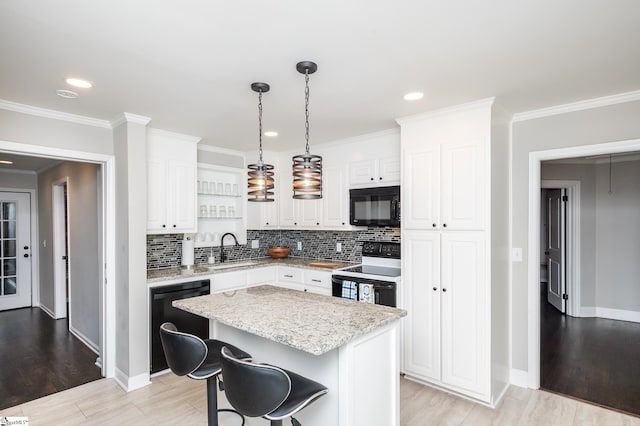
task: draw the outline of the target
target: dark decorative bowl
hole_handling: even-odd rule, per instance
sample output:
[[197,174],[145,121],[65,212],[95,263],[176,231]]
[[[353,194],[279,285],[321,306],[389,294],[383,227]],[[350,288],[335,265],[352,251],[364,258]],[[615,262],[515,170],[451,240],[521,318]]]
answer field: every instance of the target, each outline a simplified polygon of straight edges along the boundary
[[290,247],[272,247],[268,248],[268,253],[272,258],[276,259],[280,259],[285,258],[289,255],[290,251]]

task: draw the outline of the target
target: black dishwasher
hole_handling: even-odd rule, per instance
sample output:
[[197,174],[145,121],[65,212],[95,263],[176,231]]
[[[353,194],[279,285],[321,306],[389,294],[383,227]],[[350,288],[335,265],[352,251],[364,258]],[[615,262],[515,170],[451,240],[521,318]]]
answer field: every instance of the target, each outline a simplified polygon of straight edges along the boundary
[[155,373],[168,368],[160,339],[159,331],[161,324],[168,321],[174,323],[179,331],[196,335],[204,339],[209,338],[209,320],[204,318],[173,307],[171,301],[210,294],[210,284],[209,280],[198,281],[150,288],[151,327],[150,331],[151,349],[150,372]]

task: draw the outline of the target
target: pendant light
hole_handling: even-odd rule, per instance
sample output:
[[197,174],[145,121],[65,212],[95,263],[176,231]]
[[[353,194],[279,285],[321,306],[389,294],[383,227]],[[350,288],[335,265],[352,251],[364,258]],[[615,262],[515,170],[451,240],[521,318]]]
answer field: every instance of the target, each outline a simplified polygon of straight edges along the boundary
[[270,90],[270,86],[266,83],[256,82],[251,84],[251,89],[258,93],[259,131],[259,159],[257,163],[248,165],[248,201],[255,202],[274,202],[274,178],[273,165],[265,164],[263,161],[262,138],[262,95]]
[[304,154],[293,156],[293,163],[292,167],[293,175],[293,199],[322,199],[322,156],[309,154],[309,112],[308,108],[309,100],[309,75],[317,71],[317,66],[314,62],[308,61],[298,62],[296,66],[297,71],[305,75],[305,129],[306,149]]

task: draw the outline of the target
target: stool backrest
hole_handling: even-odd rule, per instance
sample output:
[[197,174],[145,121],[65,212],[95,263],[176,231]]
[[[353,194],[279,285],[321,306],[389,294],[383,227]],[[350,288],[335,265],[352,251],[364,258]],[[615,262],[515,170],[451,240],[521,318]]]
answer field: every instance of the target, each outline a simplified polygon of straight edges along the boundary
[[256,364],[236,359],[228,348],[222,347],[221,354],[222,373],[225,387],[225,395],[230,404],[240,413],[249,417],[256,417],[263,416],[272,412],[279,407],[287,398],[291,390],[291,381],[286,372],[279,368],[264,364]]
[[165,322],[160,327],[160,336],[166,360],[168,365],[174,374],[181,376],[191,373],[200,367],[206,358],[208,353],[208,348],[204,341],[198,337],[187,333],[179,332],[173,323]]

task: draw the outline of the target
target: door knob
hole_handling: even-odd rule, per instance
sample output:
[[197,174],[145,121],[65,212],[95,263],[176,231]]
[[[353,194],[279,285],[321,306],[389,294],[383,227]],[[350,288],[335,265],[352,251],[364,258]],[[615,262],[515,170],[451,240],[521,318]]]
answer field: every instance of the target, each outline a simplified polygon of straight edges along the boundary
[[24,254],[24,257],[27,258],[29,257],[29,254]]
[[24,249],[27,250],[30,248],[28,246],[24,246]]

